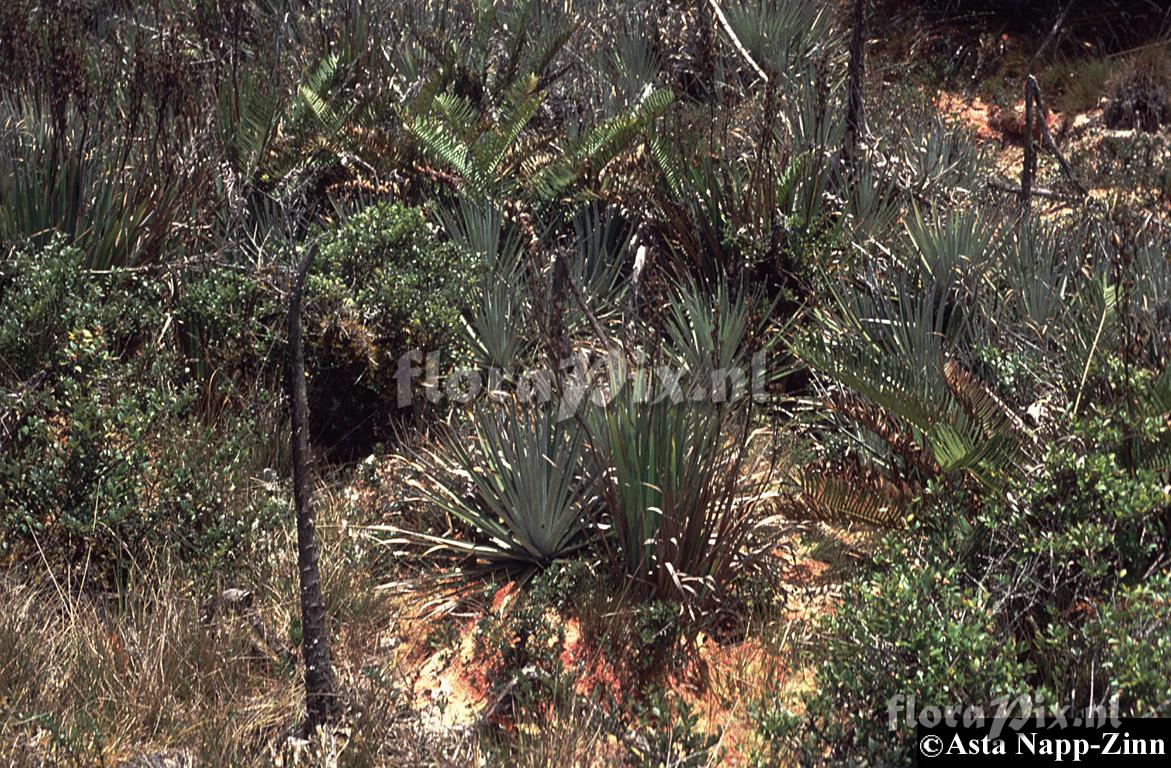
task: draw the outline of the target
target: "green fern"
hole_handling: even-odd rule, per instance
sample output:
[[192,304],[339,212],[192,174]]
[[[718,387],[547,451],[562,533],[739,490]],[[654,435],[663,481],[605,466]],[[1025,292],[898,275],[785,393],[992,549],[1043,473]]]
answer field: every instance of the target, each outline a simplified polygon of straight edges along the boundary
[[589,129],[562,149],[558,157],[533,173],[526,186],[540,198],[548,200],[558,196],[578,179],[591,172],[597,172],[628,146],[636,136],[667,110],[673,100],[672,92],[666,90],[648,91],[636,106],[625,112],[610,118]]

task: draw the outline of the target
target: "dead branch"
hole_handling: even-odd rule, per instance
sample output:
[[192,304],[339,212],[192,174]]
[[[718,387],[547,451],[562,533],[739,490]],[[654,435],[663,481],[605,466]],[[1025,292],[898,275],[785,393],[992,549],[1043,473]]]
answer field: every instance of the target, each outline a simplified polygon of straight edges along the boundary
[[[1065,194],[1046,188],[1032,187],[1030,191],[1030,195],[1051,200],[1073,204],[1082,202],[1082,198]],[[1013,186],[1000,180],[992,179],[987,181],[987,186],[990,188],[1010,193],[1023,198],[1024,190],[1018,186]]]
[[715,0],[708,0],[709,4],[719,20],[725,32],[730,39],[733,45],[742,58],[746,61],[764,82],[769,82],[769,78],[765,72],[761,67],[753,58],[736,34],[729,21]]
[[1034,144],[1034,124],[1039,130],[1043,147],[1055,157],[1063,173],[1083,198],[1088,195],[1088,191],[1080,181],[1071,165],[1061,152],[1052,136],[1045,118],[1046,112],[1038,83],[1034,75],[1029,75],[1026,81],[1024,92],[1025,110],[1025,153],[1021,176],[1021,187],[1019,193],[1023,211],[1028,212],[1031,195],[1040,193],[1033,189],[1037,165],[1036,148]]

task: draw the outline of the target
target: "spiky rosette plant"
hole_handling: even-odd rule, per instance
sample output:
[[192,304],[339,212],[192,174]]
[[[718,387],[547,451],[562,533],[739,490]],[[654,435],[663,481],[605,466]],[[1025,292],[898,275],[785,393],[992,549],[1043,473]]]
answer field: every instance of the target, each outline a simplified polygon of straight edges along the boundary
[[584,528],[593,496],[583,476],[585,449],[583,435],[575,421],[559,419],[555,408],[512,401],[501,405],[488,400],[476,404],[464,433],[455,427],[444,434],[435,448],[420,452],[413,462],[414,476],[410,484],[420,497],[455,520],[456,528],[443,536],[376,526],[375,533],[403,533],[432,547],[433,551],[471,558],[475,567],[517,572],[544,566],[577,550],[585,544]]

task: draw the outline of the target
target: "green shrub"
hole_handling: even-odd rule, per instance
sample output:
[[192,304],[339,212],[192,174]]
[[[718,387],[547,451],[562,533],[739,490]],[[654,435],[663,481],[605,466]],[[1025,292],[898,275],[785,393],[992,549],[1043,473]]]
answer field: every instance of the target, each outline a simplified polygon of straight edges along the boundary
[[[566,638],[565,617],[557,612],[556,603],[551,601],[544,574],[534,576],[533,589],[518,598],[516,605],[506,608],[500,615],[488,613],[477,622],[475,641],[477,652],[484,658],[491,658],[499,651],[499,657],[493,669],[494,682],[500,686],[515,680],[510,694],[518,706],[533,706],[572,693],[572,671],[564,668],[560,656]],[[546,573],[556,573],[555,568]]]
[[470,268],[451,244],[438,242],[421,210],[396,203],[372,205],[347,218],[340,228],[326,238],[316,262],[307,294],[318,308],[348,315],[370,331],[370,339],[382,347],[391,360],[413,348],[432,350],[448,348],[473,276]]
[[0,467],[0,550],[12,556],[40,549],[56,562],[85,564],[94,579],[113,577],[160,554],[205,566],[235,558],[256,530],[281,519],[267,497],[248,498],[247,479],[282,456],[271,444],[272,420],[277,412],[273,398],[256,400],[248,415],[221,414],[214,424],[208,422],[199,381],[184,372],[184,362],[168,345],[155,346],[164,322],[160,303],[149,280],[123,272],[95,274],[82,269],[78,250],[55,243],[40,250],[22,252],[3,265],[5,289],[0,296],[0,346],[5,372],[0,378],[16,394],[3,404],[4,428]]
[[885,537],[871,569],[848,583],[840,610],[823,621],[826,637],[815,692],[809,696],[804,721],[766,705],[759,708],[760,731],[779,749],[796,744],[807,762],[819,764],[828,756],[833,764],[900,764],[909,759],[913,734],[901,712],[895,731],[888,728],[888,702],[897,695],[914,698],[918,706],[989,705],[999,697],[1027,694],[1044,703],[1085,707],[1119,695],[1124,714],[1166,711],[1167,619],[1165,578],[1143,586],[1142,579],[1168,546],[1169,493],[1157,473],[1124,470],[1116,454],[1118,425],[1091,418],[1049,451],[1042,466],[1006,489],[1006,493],[972,512],[971,498],[961,491],[928,492],[910,530]]
[[244,269],[211,264],[187,269],[178,276],[179,291],[173,302],[174,321],[172,333],[186,366],[196,380],[213,384],[220,389],[267,379],[279,381],[283,370],[283,359],[285,307],[283,297],[266,286],[267,275],[253,273]]
[[59,371],[23,409],[22,419],[0,459],[0,509],[4,509],[1,547],[10,554],[35,545],[61,562],[86,562],[96,578],[122,573],[133,561],[141,565],[159,554],[204,564],[231,560],[257,530],[275,523],[281,513],[262,499],[252,504],[243,494],[250,473],[258,470],[254,463],[256,435],[270,432],[258,417],[224,417],[217,426],[204,425],[197,408],[197,387],[174,390],[156,384],[164,359],[140,369],[119,363],[110,353],[103,337],[82,328],[72,333],[61,352]]
[[644,699],[634,704],[635,722],[627,739],[630,752],[626,763],[643,768],[657,768],[661,766],[677,766],[681,768],[695,768],[720,763],[724,753],[719,748],[720,734],[704,732],[700,727],[699,717],[685,700],[668,701],[661,691],[652,689]]
[[92,273],[84,265],[84,254],[78,249],[66,244],[63,238],[57,238],[42,248],[28,247],[14,252],[0,263],[0,382],[22,382],[53,363],[55,354],[70,332],[82,327],[102,330],[112,353],[125,354],[141,340],[148,328],[161,317],[160,303],[147,280],[132,272]]
[[459,352],[452,342],[475,274],[453,245],[438,242],[421,210],[396,203],[372,205],[347,218],[339,228],[325,235],[317,261],[307,283],[307,364],[311,377],[310,396],[314,438],[326,448],[337,448],[345,455],[363,455],[373,443],[385,437],[395,405],[395,374],[398,358],[413,349],[440,353],[450,359]]
[[1110,682],[1110,689],[1119,692],[1122,704],[1129,711],[1140,716],[1167,717],[1171,714],[1171,695],[1167,681],[1171,679],[1171,574],[1155,575],[1148,583],[1124,587],[1089,621],[1085,631],[1088,646],[1103,650],[1102,667]]
[[1107,126],[1114,129],[1141,129],[1148,132],[1158,131],[1161,126],[1171,123],[1171,66],[1168,62],[1166,46],[1159,46],[1145,50],[1132,58],[1107,84],[1108,98],[1103,114]]

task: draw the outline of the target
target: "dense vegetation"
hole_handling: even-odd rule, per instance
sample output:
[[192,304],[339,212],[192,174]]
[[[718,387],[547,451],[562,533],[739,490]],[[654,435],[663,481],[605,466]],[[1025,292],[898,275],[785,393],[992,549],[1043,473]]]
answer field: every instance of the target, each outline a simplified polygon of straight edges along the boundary
[[[0,7],[0,591],[0,751],[16,765],[474,765],[909,765],[915,730],[887,720],[895,696],[944,707],[1026,695],[1039,706],[1115,706],[1122,715],[1171,716],[1171,78],[1163,9],[1132,3],[823,3],[801,0],[715,2],[156,0],[15,0]],[[309,256],[302,317],[320,568],[341,706],[307,730],[299,645],[315,631],[301,622],[286,374],[289,308],[298,264]],[[963,121],[940,105],[966,88],[999,110],[988,126]],[[1062,119],[1019,100],[1029,78]]]

